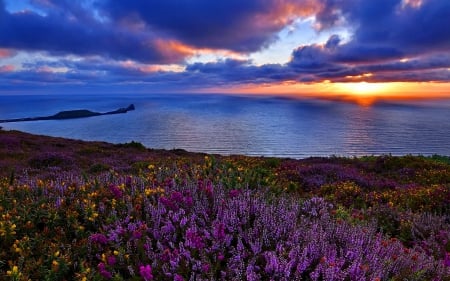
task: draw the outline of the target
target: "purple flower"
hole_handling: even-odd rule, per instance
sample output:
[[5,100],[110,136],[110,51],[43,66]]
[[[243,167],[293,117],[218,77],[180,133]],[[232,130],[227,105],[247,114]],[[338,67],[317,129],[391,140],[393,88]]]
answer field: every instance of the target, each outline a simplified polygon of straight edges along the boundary
[[448,267],[450,267],[450,252],[447,252],[445,255],[444,261],[444,265]]
[[231,190],[229,193],[229,197],[232,198],[236,197],[242,192],[239,190],[233,189],[235,190]]
[[113,256],[108,256],[107,261],[108,265],[113,266],[116,264],[116,258]]
[[186,231],[186,241],[188,246],[195,249],[200,249],[204,248],[205,245],[202,238],[194,229],[190,228]]
[[266,262],[265,272],[269,274],[272,274],[278,272],[279,268],[279,265],[278,260],[274,252],[266,252],[265,256]]
[[171,199],[174,203],[175,202],[179,203],[183,201],[183,194],[182,196],[181,192],[175,191],[174,192],[173,191],[171,195]]
[[110,279],[112,278],[112,274],[108,271],[107,271],[104,263],[99,263],[98,266],[98,268],[100,275],[106,279]]
[[219,223],[214,225],[213,234],[214,238],[218,240],[223,240],[225,237],[225,225],[223,223]]
[[145,281],[152,280],[153,278],[151,266],[147,264],[148,265],[143,266],[143,265],[139,267],[139,273],[141,276]]
[[178,208],[174,202],[170,199],[162,196],[163,197],[160,197],[159,201],[167,208],[173,210],[178,210]]
[[177,274],[175,274],[174,281],[184,281],[184,279],[181,275]]
[[115,185],[111,185],[110,184],[109,189],[115,198],[118,199],[122,198],[123,194],[119,187]]
[[128,188],[131,188],[132,184],[132,179],[129,175],[127,178],[126,176],[126,183],[125,183]]
[[184,200],[184,204],[188,207],[191,207],[193,204],[193,200],[192,196],[186,195],[188,196],[185,196]]
[[213,194],[213,187],[211,182],[208,182],[205,188],[205,190],[204,188],[206,194],[211,197]]
[[96,234],[92,234],[90,237],[90,241],[91,239],[92,243],[103,245],[106,245],[108,242],[108,240],[105,235],[98,233]]
[[206,263],[202,265],[201,268],[204,273],[205,273],[209,272],[210,268],[210,265],[207,263]]
[[141,231],[137,230],[135,230],[134,232],[133,230],[132,237],[133,239],[137,239],[136,240],[141,238],[142,236],[142,235]]

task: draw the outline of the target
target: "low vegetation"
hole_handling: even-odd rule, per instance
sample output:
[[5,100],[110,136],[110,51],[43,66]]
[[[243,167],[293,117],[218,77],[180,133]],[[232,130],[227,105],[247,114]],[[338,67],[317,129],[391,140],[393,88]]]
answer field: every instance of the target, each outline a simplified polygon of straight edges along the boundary
[[450,280],[450,157],[386,156],[354,158],[311,158],[301,160],[196,154],[180,150],[167,151],[146,149],[137,142],[119,145],[36,136],[18,132],[0,131],[0,265],[0,280],[296,280]]

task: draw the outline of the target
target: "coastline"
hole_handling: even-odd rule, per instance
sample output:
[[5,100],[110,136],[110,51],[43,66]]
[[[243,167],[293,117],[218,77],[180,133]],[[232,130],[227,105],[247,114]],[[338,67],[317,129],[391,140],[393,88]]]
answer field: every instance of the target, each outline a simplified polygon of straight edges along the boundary
[[[341,161],[346,163],[363,159],[403,158],[420,159],[433,159],[446,163],[450,163],[450,155],[435,155],[428,156],[407,154],[403,155],[393,155],[389,154],[377,155],[354,156],[350,157],[333,155],[325,156],[311,156],[299,159],[283,157],[251,156],[235,154],[231,155],[226,155],[187,151],[183,149],[159,149],[149,148],[138,142],[133,141],[126,143],[111,143],[103,141],[91,141],[34,134],[15,130],[8,130],[0,129],[0,155],[4,155],[0,162],[0,173],[14,169],[23,169],[28,165],[31,158],[56,155],[55,165],[63,170],[73,170],[78,171],[87,170],[96,164],[105,162],[121,163],[121,169],[129,171],[135,169],[132,167],[155,159],[172,159],[188,158],[195,162],[201,162],[204,157],[213,157],[219,161],[226,161],[236,159],[244,159],[248,161],[273,161],[279,163],[294,163],[298,164],[315,162],[332,163]],[[29,153],[28,158],[23,156]]]

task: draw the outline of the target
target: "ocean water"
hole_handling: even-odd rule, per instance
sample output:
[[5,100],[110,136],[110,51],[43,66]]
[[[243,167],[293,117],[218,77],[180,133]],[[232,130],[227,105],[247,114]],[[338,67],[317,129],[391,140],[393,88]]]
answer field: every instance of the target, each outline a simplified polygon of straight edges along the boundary
[[268,96],[244,96],[209,94],[154,94],[150,95],[10,95],[0,96],[0,119],[45,116],[52,115],[63,110],[86,109],[100,112],[104,112],[127,106],[133,102],[137,110],[122,114],[78,119],[7,123],[0,124],[4,130],[18,130],[37,134],[85,140],[92,140],[122,143],[133,141],[140,142],[150,148],[172,149],[177,148],[198,152],[215,153],[227,155],[232,154],[302,158],[312,156],[355,156],[389,154],[398,155],[413,154],[430,155],[435,154],[450,155],[450,100],[438,100],[399,102],[381,102],[368,106],[362,106],[355,103],[316,99],[298,99]]

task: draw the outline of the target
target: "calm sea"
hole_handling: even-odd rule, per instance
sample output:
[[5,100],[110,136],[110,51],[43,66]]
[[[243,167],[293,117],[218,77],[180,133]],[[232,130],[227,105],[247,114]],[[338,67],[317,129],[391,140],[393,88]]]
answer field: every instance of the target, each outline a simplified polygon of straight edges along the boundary
[[429,155],[434,154],[450,155],[450,100],[439,100],[415,102],[381,102],[366,107],[354,103],[315,99],[296,99],[264,96],[250,97],[227,95],[200,95],[188,94],[170,95],[56,95],[0,96],[0,119],[43,116],[52,115],[62,110],[85,109],[101,112],[114,110],[132,103],[136,106],[136,110],[123,114],[68,120],[58,120],[0,124],[5,129],[18,130],[38,134],[86,140],[95,140],[119,143],[138,141],[150,148],[174,149],[179,148],[190,151],[225,154],[237,154],[302,158],[312,156],[352,156],[390,154],[396,155],[413,154]]

